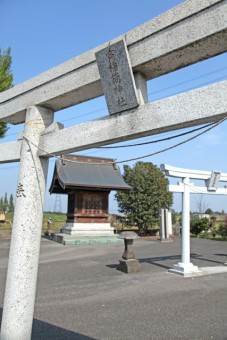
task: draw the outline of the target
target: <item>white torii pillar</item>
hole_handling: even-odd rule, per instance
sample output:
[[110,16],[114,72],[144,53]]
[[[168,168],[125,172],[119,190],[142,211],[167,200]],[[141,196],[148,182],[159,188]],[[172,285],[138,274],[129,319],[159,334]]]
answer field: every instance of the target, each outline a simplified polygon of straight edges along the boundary
[[190,186],[189,188],[190,181],[188,177],[187,177],[183,179],[183,184],[184,188],[182,202],[182,213],[183,211],[182,220],[182,227],[181,248],[181,262],[173,266],[174,267],[168,271],[172,272],[177,273],[184,275],[188,275],[187,274],[199,272],[198,266],[193,265],[190,261]]
[[31,339],[32,326],[35,298],[41,236],[43,213],[43,207],[48,166],[48,158],[43,158],[38,156],[38,149],[32,143],[38,146],[41,135],[45,128],[51,124],[53,120],[53,115],[51,111],[41,107],[34,106],[27,109],[24,134],[27,137],[23,139],[21,151],[21,155],[19,176],[16,199],[14,218],[11,241],[3,311],[0,340],[27,340]]
[[[197,266],[193,265],[190,261],[190,193],[214,194],[217,195],[227,195],[227,188],[218,188],[218,181],[227,182],[227,174],[216,171],[211,172],[207,171],[196,170],[186,169],[179,168],[164,164],[159,167],[168,176],[173,177],[182,178],[183,182],[176,185],[168,185],[168,191],[181,193],[183,194],[182,205],[182,227],[181,250],[181,262],[173,266],[174,267],[168,271],[185,276],[197,275],[201,272]],[[197,180],[204,180],[206,185],[205,187],[194,186],[190,181],[190,177]]]

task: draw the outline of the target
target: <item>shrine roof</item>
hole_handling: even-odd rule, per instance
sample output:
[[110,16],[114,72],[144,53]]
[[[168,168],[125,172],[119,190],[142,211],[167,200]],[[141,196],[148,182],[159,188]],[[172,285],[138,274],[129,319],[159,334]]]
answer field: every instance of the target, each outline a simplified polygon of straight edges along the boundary
[[56,161],[55,166],[52,182],[49,190],[52,195],[52,193],[67,194],[68,190],[77,189],[82,189],[119,190],[130,190],[131,188],[124,180],[117,165],[115,163],[113,159],[105,158],[90,157],[71,155],[66,155]]

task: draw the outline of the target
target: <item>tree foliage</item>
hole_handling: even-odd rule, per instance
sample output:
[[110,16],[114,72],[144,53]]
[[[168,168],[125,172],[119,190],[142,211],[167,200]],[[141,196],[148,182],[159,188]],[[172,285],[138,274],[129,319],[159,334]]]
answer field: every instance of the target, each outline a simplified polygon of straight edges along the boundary
[[222,237],[226,238],[227,236],[227,217],[226,215],[224,222],[220,224],[219,229],[218,227],[218,232]]
[[[0,92],[2,92],[12,87],[13,83],[13,76],[11,70],[12,57],[11,57],[10,53],[10,49],[9,47],[6,51],[2,51],[0,48]],[[3,138],[8,128],[7,127],[6,123],[0,121],[0,138]]]
[[192,234],[197,235],[203,232],[207,232],[212,226],[212,224],[208,218],[204,217],[203,218],[199,218],[192,220],[190,226],[190,230]]
[[207,210],[206,208],[205,214],[212,215],[213,213],[212,209],[208,208]]
[[158,223],[159,220],[160,208],[169,208],[172,204],[172,195],[166,188],[168,181],[158,167],[149,162],[137,162],[132,168],[126,164],[124,167],[124,172],[123,177],[126,183],[133,188],[128,192],[121,191],[116,194],[116,198],[118,202],[120,212],[126,214],[129,225],[137,225],[140,234],[144,234],[149,226],[153,226]]
[[14,210],[14,203],[13,196],[11,193],[9,201],[9,206],[8,207],[10,212],[13,212]]
[[0,211],[9,212],[13,212],[14,210],[14,206],[13,197],[12,193],[10,196],[10,200],[8,202],[8,196],[6,192],[4,196],[5,197],[0,197]]

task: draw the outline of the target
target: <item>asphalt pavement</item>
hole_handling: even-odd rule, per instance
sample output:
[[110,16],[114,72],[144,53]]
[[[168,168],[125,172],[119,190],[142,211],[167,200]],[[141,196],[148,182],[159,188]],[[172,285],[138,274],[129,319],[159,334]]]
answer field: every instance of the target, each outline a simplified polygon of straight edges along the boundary
[[[32,340],[81,340],[98,339],[107,340],[190,339],[227,339],[227,273],[212,274],[209,270],[202,276],[186,278],[168,272],[169,268],[180,261],[180,239],[174,238],[173,243],[161,243],[151,238],[134,240],[133,249],[136,257],[140,263],[141,271],[137,273],[127,274],[120,272],[117,268],[124,249],[123,243],[67,246],[42,238],[40,260],[32,336]],[[192,238],[191,243],[191,262],[201,268],[223,268],[223,263],[227,261],[227,242]],[[0,238],[0,306],[2,312],[5,281],[10,240]]]

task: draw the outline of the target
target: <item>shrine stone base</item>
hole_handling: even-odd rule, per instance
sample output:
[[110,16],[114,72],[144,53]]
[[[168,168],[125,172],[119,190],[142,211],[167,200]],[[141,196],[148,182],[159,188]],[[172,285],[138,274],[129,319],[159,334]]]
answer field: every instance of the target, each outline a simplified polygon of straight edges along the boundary
[[119,260],[120,265],[119,265],[117,269],[125,273],[127,273],[140,272],[141,270],[139,263],[139,261],[135,259],[130,259],[126,260],[122,259],[123,260]]
[[110,223],[65,223],[64,227],[61,229],[61,233],[78,236],[114,236],[114,229],[112,228]]
[[159,242],[164,243],[169,243],[173,242],[173,239],[171,238],[161,238],[156,240]]
[[186,277],[191,277],[198,276],[202,275],[202,271],[200,270],[199,270],[198,266],[196,266],[191,263],[186,264],[184,263],[179,263],[175,265],[173,265],[173,268],[169,269],[168,272],[179,275]]

